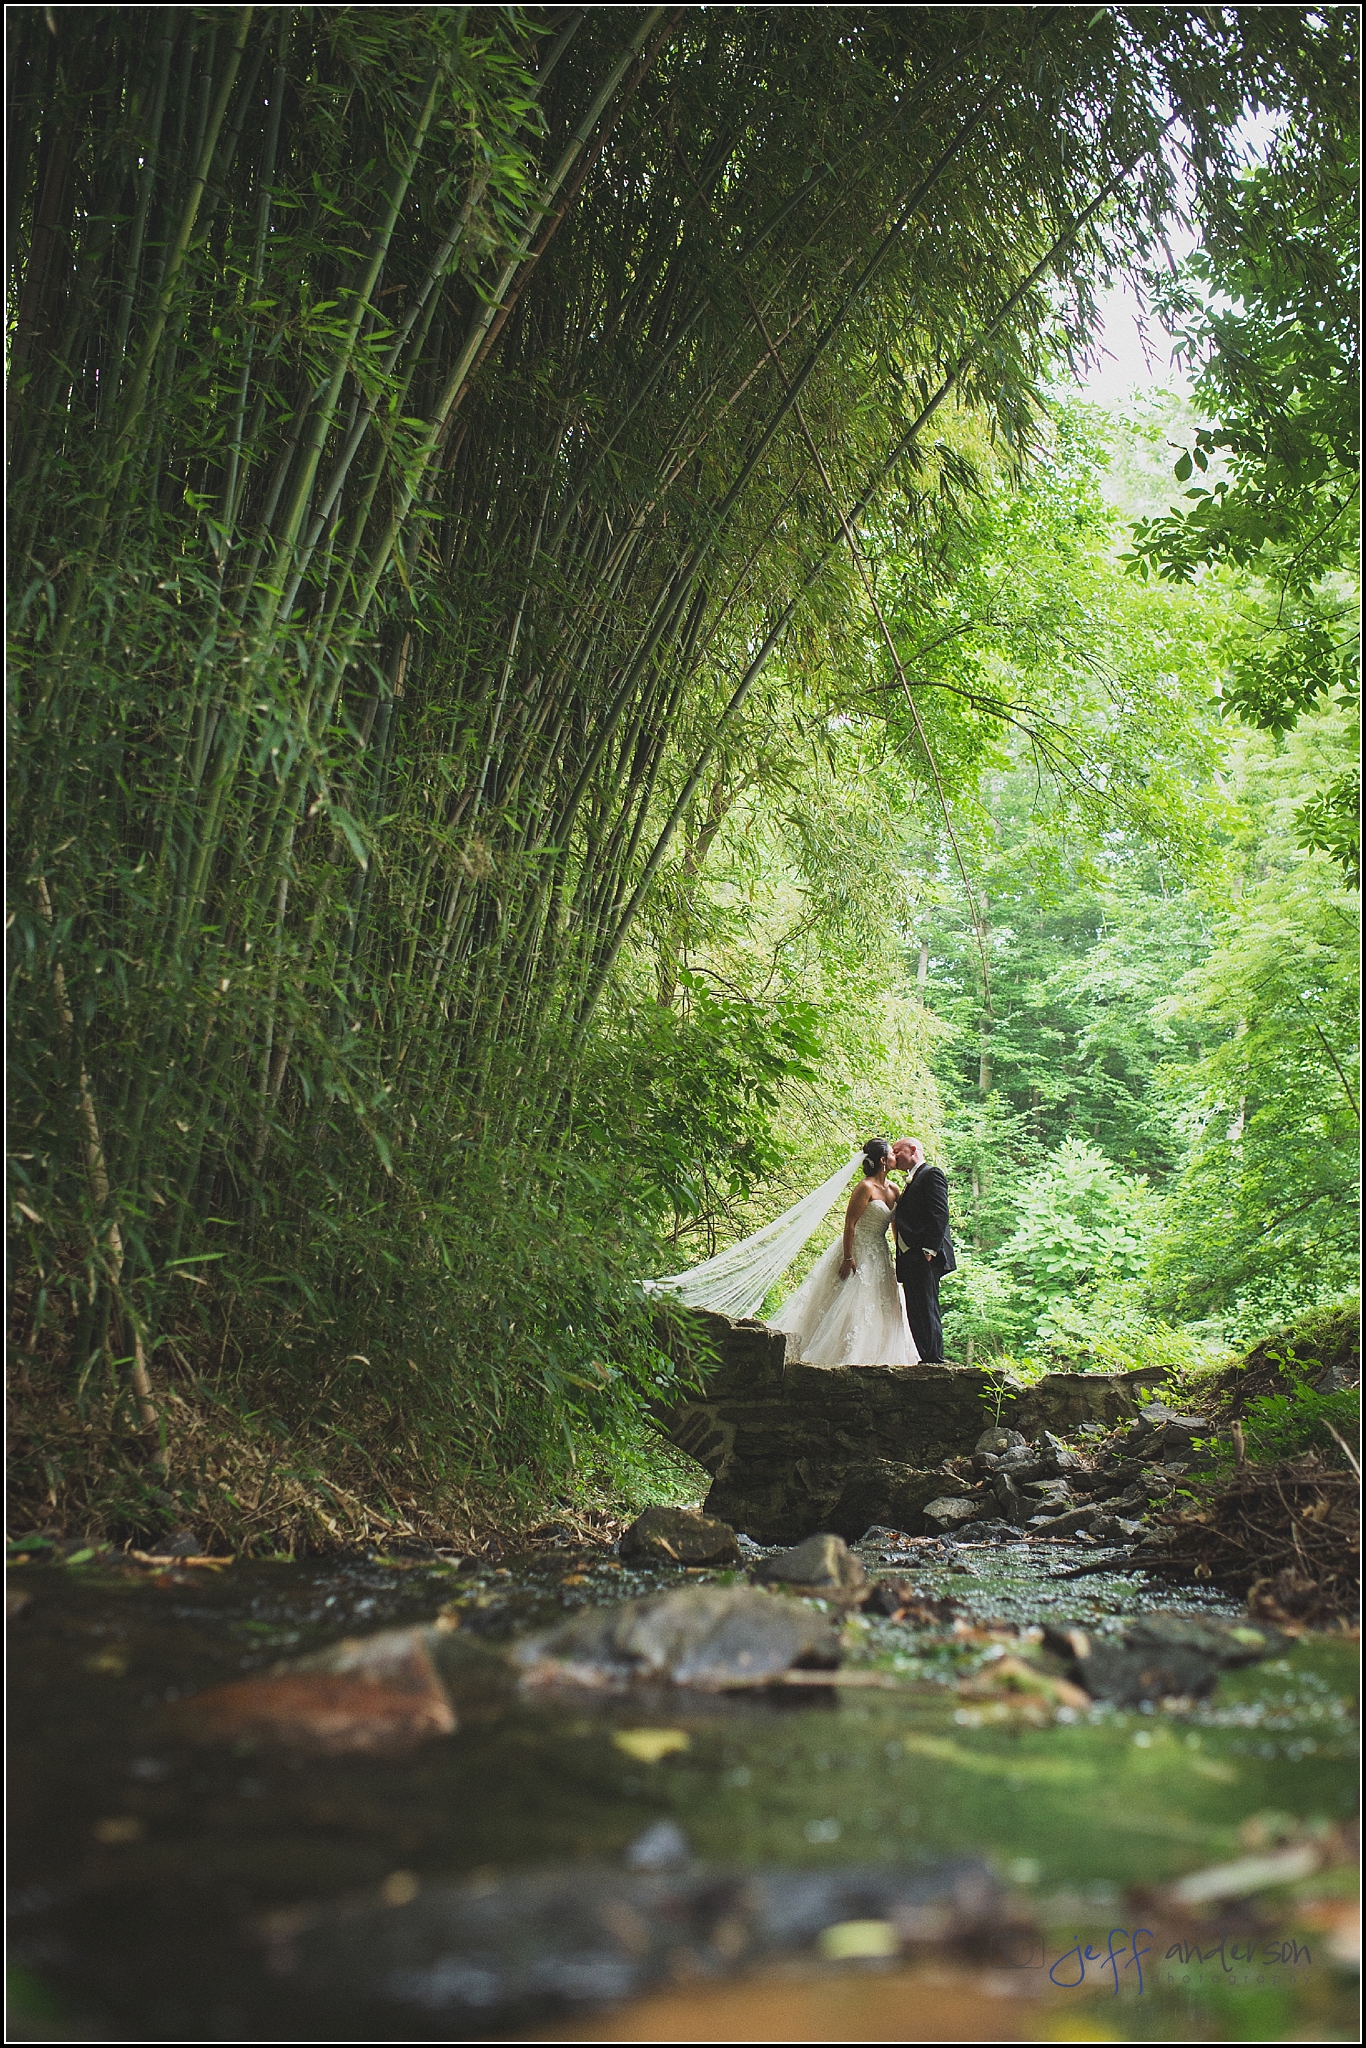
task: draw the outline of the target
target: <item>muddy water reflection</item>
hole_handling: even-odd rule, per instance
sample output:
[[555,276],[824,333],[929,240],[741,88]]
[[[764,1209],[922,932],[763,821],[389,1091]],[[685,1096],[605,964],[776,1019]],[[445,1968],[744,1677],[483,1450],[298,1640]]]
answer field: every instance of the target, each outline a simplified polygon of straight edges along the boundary
[[[862,1615],[845,1622],[846,1662],[894,1676],[904,1689],[806,1697],[660,1695],[528,1702],[515,1695],[497,1653],[501,1642],[576,1609],[680,1582],[582,1555],[461,1571],[436,1563],[259,1563],[127,1577],[100,1564],[28,1566],[10,1576],[30,1599],[12,1625],[15,1938],[29,2038],[335,2038],[342,2023],[327,1985],[272,1976],[257,1930],[281,1909],[331,1912],[328,1901],[387,1900],[397,1911],[422,1891],[472,1878],[493,1886],[532,1871],[615,1867],[660,1823],[671,1824],[698,1867],[825,1872],[985,1861],[1043,1929],[1122,1920],[1133,1892],[1241,1855],[1256,1832],[1335,1825],[1353,1801],[1349,1646],[1305,1640],[1276,1662],[1224,1676],[1211,1699],[1178,1716],[1097,1709],[1042,1726],[990,1719],[956,1684],[1002,1652],[974,1623],[1076,1620],[1095,1632],[1112,1619],[1175,1603],[1134,1577],[1063,1577],[1086,1553],[1012,1545],[885,1560],[927,1592],[954,1597],[969,1628],[929,1631]],[[400,1758],[321,1759],[189,1749],[167,1731],[166,1702],[359,1632],[434,1619],[444,1607],[456,1622],[459,1731]],[[448,2017],[387,2006],[376,1988],[366,2003],[366,2038],[459,2038]],[[1158,2032],[1109,2038],[1256,2038],[1160,2015],[1151,1998],[1144,2009]],[[1236,1611],[1197,1595],[1190,1611]],[[699,1573],[693,1583],[730,1582],[737,1574]]]

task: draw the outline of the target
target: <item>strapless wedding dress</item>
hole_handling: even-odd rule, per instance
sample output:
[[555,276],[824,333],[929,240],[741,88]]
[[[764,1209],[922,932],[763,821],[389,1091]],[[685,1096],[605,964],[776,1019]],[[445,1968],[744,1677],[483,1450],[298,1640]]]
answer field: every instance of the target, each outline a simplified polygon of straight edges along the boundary
[[887,1237],[893,1210],[874,1197],[854,1225],[853,1244],[856,1271],[843,1281],[838,1276],[844,1253],[842,1233],[822,1255],[805,1280],[766,1322],[795,1339],[790,1351],[806,1363],[829,1366],[868,1364],[910,1365],[918,1361]]

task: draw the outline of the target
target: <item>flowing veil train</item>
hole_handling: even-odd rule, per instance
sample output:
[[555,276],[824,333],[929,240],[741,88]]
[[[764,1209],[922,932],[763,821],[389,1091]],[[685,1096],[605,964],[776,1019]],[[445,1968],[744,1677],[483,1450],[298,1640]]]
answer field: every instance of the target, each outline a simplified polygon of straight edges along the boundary
[[864,1152],[860,1145],[830,1177],[769,1224],[705,1262],[682,1273],[643,1281],[647,1293],[672,1295],[690,1307],[714,1309],[736,1320],[754,1317],[765,1296],[815,1232],[850,1179]]

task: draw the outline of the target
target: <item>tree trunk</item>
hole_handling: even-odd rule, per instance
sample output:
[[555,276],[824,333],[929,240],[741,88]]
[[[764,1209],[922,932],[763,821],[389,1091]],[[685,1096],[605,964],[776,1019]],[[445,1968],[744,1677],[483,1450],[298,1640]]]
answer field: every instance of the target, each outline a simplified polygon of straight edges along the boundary
[[[984,1100],[990,1095],[993,1081],[993,1070],[990,1043],[990,1034],[992,1019],[989,995],[984,991],[984,1010],[981,1026],[978,1084],[979,1096]],[[984,959],[986,951],[988,924],[988,900],[984,892],[980,899],[980,922],[978,935]]]

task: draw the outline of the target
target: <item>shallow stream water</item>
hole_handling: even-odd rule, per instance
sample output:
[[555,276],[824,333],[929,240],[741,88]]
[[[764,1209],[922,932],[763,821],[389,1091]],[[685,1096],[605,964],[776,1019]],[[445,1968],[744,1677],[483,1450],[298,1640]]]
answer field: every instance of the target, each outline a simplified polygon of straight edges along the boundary
[[[502,2038],[677,2038],[778,2038],[1355,2039],[1338,1898],[1350,1875],[1337,1859],[1309,1885],[1211,1909],[1176,1934],[1197,1959],[1172,1959],[1164,1885],[1279,1842],[1336,1841],[1355,1797],[1352,1646],[1320,1636],[1221,1680],[1213,1696],[1180,1712],[1069,1709],[1040,1726],[982,1704],[958,1688],[1010,1649],[1007,1629],[1062,1619],[1096,1630],[1148,1608],[1235,1615],[1230,1603],[1105,1574],[1069,1578],[1085,1551],[1012,1544],[869,1558],[958,1603],[957,1625],[931,1630],[859,1615],[844,1620],[845,1667],[881,1672],[898,1690],[523,1699],[501,1675],[498,1645],[580,1607],[679,1584],[680,1573],[632,1572],[599,1552],[561,1552],[495,1566],[426,1560],[267,1562],[140,1572],[106,1561],[28,1563],[8,1575],[20,1609],[11,1621],[12,2038],[152,2040]],[[364,1910],[472,1879],[495,1895],[520,1873],[620,1872],[669,1840],[694,1869],[823,1873],[981,1861],[1000,1880],[1002,1941],[907,1976],[905,1961],[792,1953],[770,1985],[766,2018],[703,2004],[653,2020],[644,2006],[596,2020],[591,1988],[477,2026],[367,1970]],[[324,1757],[188,1746],[164,1714],[175,1699],[359,1633],[433,1620],[443,1608],[469,1661],[456,1732],[397,1757]],[[282,1908],[328,1915],[336,1908],[359,1932],[306,1982],[273,1975],[261,1931]],[[1099,1961],[1140,1916],[1156,1935],[1143,1972]],[[656,1762],[631,1751],[642,1726],[672,1738]],[[973,1999],[994,1998],[1001,2031],[986,2034]],[[744,1575],[702,1572],[691,1583],[729,1582]]]

